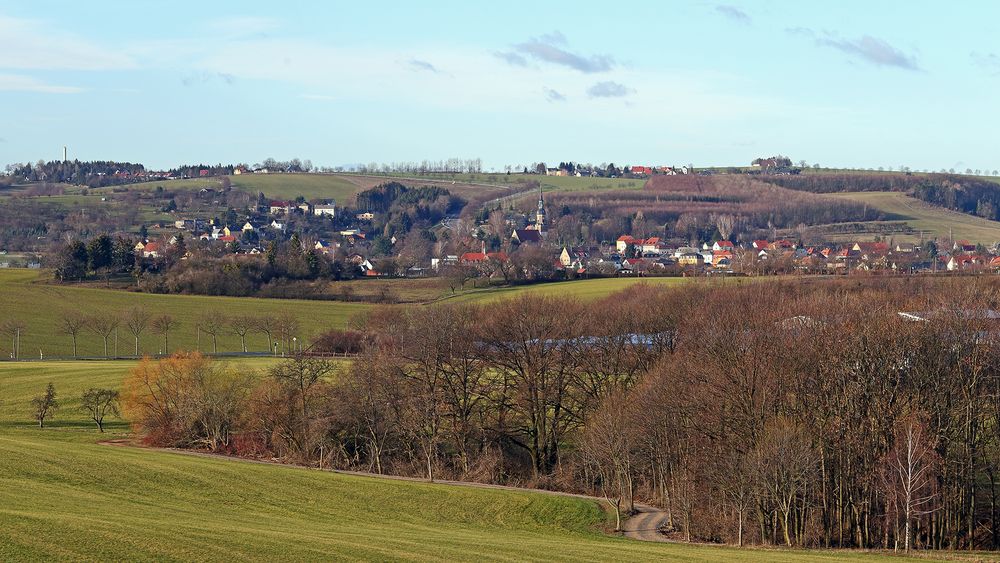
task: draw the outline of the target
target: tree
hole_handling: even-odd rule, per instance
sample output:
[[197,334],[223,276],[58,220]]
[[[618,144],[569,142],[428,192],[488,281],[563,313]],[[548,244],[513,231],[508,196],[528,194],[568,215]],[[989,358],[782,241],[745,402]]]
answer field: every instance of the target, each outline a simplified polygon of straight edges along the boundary
[[104,356],[109,357],[109,340],[112,334],[114,334],[121,322],[121,317],[113,313],[107,312],[103,312],[90,315],[87,319],[87,327],[103,339],[104,347]]
[[31,402],[35,418],[38,422],[40,428],[44,428],[44,421],[52,416],[53,413],[59,406],[54,385],[50,382],[47,386],[45,392],[41,395],[34,397]]
[[140,352],[140,348],[139,344],[140,336],[148,326],[152,317],[151,313],[140,307],[133,307],[125,312],[124,317],[125,323],[134,338],[135,347],[134,348],[134,353],[137,357]]
[[178,327],[180,323],[167,313],[162,315],[158,316],[152,320],[152,327],[154,332],[163,336],[163,354],[169,354],[169,341],[168,339],[170,331]]
[[90,241],[87,246],[88,262],[91,270],[96,271],[110,268],[113,263],[113,240],[106,234],[101,234]]
[[74,239],[62,248],[58,254],[56,259],[57,263],[55,271],[55,277],[61,281],[82,280],[87,276],[88,260],[88,251],[86,245],[78,239]]
[[78,356],[78,337],[87,324],[87,317],[79,311],[73,310],[64,310],[60,318],[60,332],[71,337],[73,349],[73,354],[74,358]]
[[130,272],[135,268],[135,246],[133,240],[122,237],[117,237],[115,241],[112,253],[112,266],[116,271],[125,273]]
[[20,340],[27,327],[26,323],[19,319],[13,318],[9,318],[0,325],[0,329],[11,341],[11,353],[10,357],[15,360],[20,358]]
[[603,407],[588,420],[583,439],[583,455],[595,470],[595,476],[602,494],[608,503],[615,510],[616,522],[615,531],[621,531],[623,502],[629,497],[632,486],[632,464],[631,459],[633,446],[634,428],[629,419],[627,408],[627,398],[623,392],[619,391],[606,399]]
[[915,416],[911,416],[899,422],[894,438],[894,447],[885,455],[884,464],[883,483],[888,497],[897,513],[897,518],[902,517],[904,525],[904,551],[909,553],[913,543],[912,525],[915,519],[933,512],[933,503],[937,496],[936,488],[937,478],[935,471],[939,462],[932,443],[928,440],[926,426]]
[[240,337],[242,350],[245,354],[247,351],[246,337],[255,327],[256,318],[248,315],[236,315],[228,319],[229,326],[233,333]]
[[273,343],[273,336],[276,331],[276,320],[269,315],[264,315],[253,320],[253,328],[267,337],[268,347],[268,353],[275,353],[275,347]]
[[118,405],[119,397],[119,392],[109,389],[89,388],[81,395],[81,407],[97,425],[100,433],[104,433],[104,420],[107,415],[119,416],[119,409]]
[[208,311],[199,318],[197,329],[204,332],[212,337],[213,347],[213,353],[218,353],[217,340],[219,334],[223,329],[227,320],[224,315],[217,311]]

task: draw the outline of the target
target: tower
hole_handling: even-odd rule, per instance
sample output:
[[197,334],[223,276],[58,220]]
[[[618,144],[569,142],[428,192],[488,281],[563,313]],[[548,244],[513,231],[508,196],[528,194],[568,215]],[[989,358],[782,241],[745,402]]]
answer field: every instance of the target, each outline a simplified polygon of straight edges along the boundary
[[537,209],[536,214],[536,229],[543,232],[545,223],[545,215],[544,202],[541,187],[539,187],[539,197]]
[[67,148],[65,145],[63,148],[63,161],[64,163],[67,162]]

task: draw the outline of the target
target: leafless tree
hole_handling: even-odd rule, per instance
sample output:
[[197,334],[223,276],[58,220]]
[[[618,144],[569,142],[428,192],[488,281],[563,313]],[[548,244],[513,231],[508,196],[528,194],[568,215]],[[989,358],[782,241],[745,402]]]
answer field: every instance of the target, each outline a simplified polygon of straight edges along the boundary
[[78,357],[78,336],[85,329],[87,322],[87,317],[82,313],[75,310],[65,310],[60,317],[60,332],[71,337],[74,357]]
[[103,339],[104,347],[104,356],[108,358],[109,352],[109,340],[121,323],[121,317],[115,313],[109,312],[98,312],[88,316],[87,321],[87,327],[96,334]]
[[163,354],[169,354],[169,333],[180,325],[180,322],[170,315],[168,314],[163,314],[156,317],[152,320],[152,327],[154,332],[163,336]]
[[119,416],[119,409],[118,405],[119,397],[119,392],[114,390],[108,389],[89,388],[81,395],[81,407],[91,418],[97,425],[100,433],[104,433],[104,419],[109,415]]
[[233,333],[240,337],[242,350],[245,354],[247,351],[246,336],[254,329],[256,320],[254,317],[247,315],[236,315],[229,318],[229,326]]
[[912,527],[915,520],[934,511],[934,502],[937,497],[935,472],[939,463],[933,444],[929,442],[925,425],[914,415],[900,421],[895,436],[894,448],[886,454],[883,481],[887,495],[892,501],[903,521],[903,548],[907,553],[912,549],[913,541]]
[[218,353],[217,339],[225,326],[227,321],[225,315],[218,311],[207,311],[199,317],[198,326],[199,330],[211,336],[213,348],[213,353]]
[[140,352],[140,347],[139,343],[141,334],[145,331],[149,324],[152,317],[151,313],[141,307],[134,307],[127,310],[124,315],[124,320],[129,332],[134,336],[134,355],[138,356]]
[[52,416],[53,411],[57,409],[59,404],[54,386],[50,381],[47,386],[45,392],[41,395],[34,397],[31,402],[35,418],[38,422],[40,428],[44,428],[44,421]]

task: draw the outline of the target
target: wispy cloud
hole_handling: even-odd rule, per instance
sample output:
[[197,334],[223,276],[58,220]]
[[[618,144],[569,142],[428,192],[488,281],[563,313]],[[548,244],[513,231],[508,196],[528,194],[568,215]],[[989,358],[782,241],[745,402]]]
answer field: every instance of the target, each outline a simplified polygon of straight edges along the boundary
[[720,4],[715,6],[716,11],[734,21],[745,24],[749,24],[751,20],[750,16],[745,12],[737,7],[726,4]]
[[188,75],[181,79],[182,85],[187,87],[212,83],[213,82],[221,82],[227,85],[232,85],[235,81],[234,75],[224,72],[200,72]]
[[973,62],[978,66],[986,70],[991,75],[996,76],[1000,76],[1000,56],[992,52],[986,53],[972,52],[970,55]]
[[587,93],[590,97],[601,98],[613,98],[624,97],[629,95],[635,93],[635,90],[624,85],[613,81],[602,81],[595,84],[588,88]]
[[[910,70],[920,70],[916,57],[907,54],[879,38],[868,35],[864,35],[857,39],[845,39],[829,34],[815,38],[816,44],[825,47],[831,47],[868,63],[878,66],[886,66]],[[796,28],[795,33],[804,34],[804,28]]]
[[70,94],[82,92],[85,89],[77,87],[47,84],[33,77],[23,75],[9,74],[0,74],[0,91],[14,91],[44,93],[57,94]]
[[567,100],[566,96],[558,91],[550,88],[543,88],[543,91],[547,100],[551,102],[563,102]]
[[0,16],[0,68],[30,70],[77,70],[86,71],[131,69],[137,66],[136,62],[126,54],[95,43],[87,39],[54,27],[43,21]]
[[609,54],[585,55],[572,52],[566,48],[567,41],[562,33],[556,31],[550,34],[546,34],[515,45],[512,51],[500,52],[495,54],[500,58],[511,64],[518,66],[526,66],[529,60],[561,66],[585,73],[596,73],[609,71],[617,66],[615,59]]
[[417,70],[430,72],[438,74],[442,72],[431,63],[423,60],[417,59],[412,59],[408,61],[410,67]]

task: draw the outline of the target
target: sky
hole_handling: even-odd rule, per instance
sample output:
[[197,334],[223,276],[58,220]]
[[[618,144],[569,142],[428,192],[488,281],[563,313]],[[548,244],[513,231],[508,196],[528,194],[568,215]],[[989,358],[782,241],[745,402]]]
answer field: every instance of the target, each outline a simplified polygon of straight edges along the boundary
[[0,164],[59,159],[65,144],[71,159],[132,161],[163,169],[183,163],[257,163],[269,157],[309,159],[320,166],[480,157],[487,168],[565,161],[628,164],[746,165],[755,157],[779,154],[829,167],[1000,169],[995,140],[1000,127],[1000,3],[892,1],[788,2],[628,1],[366,2],[155,2],[151,0],[83,2],[0,0]]

